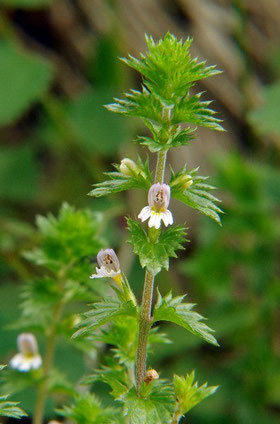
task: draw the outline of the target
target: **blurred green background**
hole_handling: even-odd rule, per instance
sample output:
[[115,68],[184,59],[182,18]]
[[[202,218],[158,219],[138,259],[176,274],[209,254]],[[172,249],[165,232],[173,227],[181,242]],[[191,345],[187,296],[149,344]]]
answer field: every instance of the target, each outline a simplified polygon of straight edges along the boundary
[[[103,234],[118,251],[123,267],[131,276],[135,290],[140,295],[143,275],[126,241],[124,214],[136,215],[144,203],[144,197],[135,192],[98,200],[87,197],[91,184],[102,181],[102,172],[126,155],[135,159],[138,152],[145,158],[147,153],[131,141],[144,130],[139,122],[111,114],[102,107],[127,88],[139,86],[139,77],[118,61],[117,57],[145,51],[144,33],[161,38],[168,29],[178,37],[194,36],[192,53],[210,64],[216,64],[223,74],[202,82],[197,91],[207,90],[228,132],[216,134],[202,128],[191,147],[173,150],[169,158],[174,169],[179,169],[186,161],[189,166],[201,166],[201,174],[212,175],[211,181],[218,186],[225,212],[222,228],[174,202],[176,222],[187,223],[191,242],[180,256],[181,261],[172,261],[171,273],[164,273],[158,278],[162,293],[172,288],[176,294],[188,293],[188,298],[199,305],[198,310],[209,319],[210,326],[216,329],[221,348],[209,347],[177,328],[165,329],[173,343],[160,348],[150,360],[166,378],[174,372],[183,374],[195,367],[199,381],[221,386],[217,394],[194,409],[186,422],[194,424],[272,424],[280,422],[280,287],[279,283],[280,187],[280,2],[276,0],[111,0],[0,0],[0,268],[0,363],[7,363],[16,349],[15,340],[16,332],[6,328],[18,315],[20,285],[30,277],[30,269],[20,253],[37,242],[33,224],[37,213],[56,212],[63,200],[80,207],[103,211],[109,223]],[[85,371],[86,365],[75,351],[66,354],[62,343],[58,348],[57,359],[75,382]],[[30,393],[21,395],[22,406],[28,411],[32,410],[33,398]]]

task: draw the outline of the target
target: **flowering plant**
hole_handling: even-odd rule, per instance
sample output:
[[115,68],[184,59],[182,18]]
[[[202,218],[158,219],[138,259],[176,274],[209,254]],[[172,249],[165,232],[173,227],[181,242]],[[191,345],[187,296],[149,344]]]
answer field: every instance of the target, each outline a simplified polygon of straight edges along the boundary
[[[215,68],[190,57],[191,39],[181,41],[169,33],[156,43],[151,37],[147,37],[148,53],[137,59],[131,56],[122,61],[142,74],[143,82],[141,91],[133,90],[107,107],[110,111],[141,118],[151,135],[138,137],[137,142],[146,147],[158,157],[155,172],[150,170],[149,161],[123,159],[120,164],[115,165],[116,171],[107,173],[109,179],[96,185],[89,195],[98,197],[136,188],[146,190],[149,204],[139,211],[138,219],[127,218],[127,224],[130,235],[129,241],[145,272],[142,301],[139,305],[114,249],[105,247],[105,241],[100,237],[98,216],[86,211],[76,211],[67,205],[63,206],[58,217],[39,217],[38,224],[42,237],[42,247],[26,254],[27,258],[45,270],[46,275],[26,287],[24,298],[22,327],[24,331],[39,330],[46,336],[46,348],[42,366],[35,337],[29,333],[18,336],[19,352],[11,361],[11,366],[20,371],[29,371],[27,379],[37,387],[38,393],[33,424],[42,424],[46,399],[54,389],[54,369],[53,365],[55,342],[61,334],[67,337],[76,330],[71,341],[90,356],[98,343],[102,342],[113,346],[110,357],[85,380],[86,385],[100,380],[111,386],[111,394],[117,402],[111,407],[104,407],[92,393],[79,390],[64,382],[59,383],[74,399],[72,404],[59,409],[59,414],[79,424],[90,423],[177,424],[183,415],[205,398],[216,391],[216,387],[196,384],[193,371],[183,376],[174,376],[173,383],[160,379],[156,364],[147,363],[147,355],[156,344],[169,342],[156,323],[169,320],[213,345],[218,345],[211,328],[206,325],[202,316],[193,310],[194,304],[184,302],[184,296],[174,297],[171,291],[163,296],[157,289],[157,302],[152,310],[155,278],[163,268],[168,270],[170,258],[174,258],[185,242],[186,228],[175,224],[169,199],[174,198],[206,215],[220,223],[218,200],[209,192],[214,188],[206,183],[206,177],[197,176],[198,169],[182,169],[176,172],[172,170],[170,180],[166,181],[165,170],[168,151],[173,148],[190,144],[194,137],[196,126],[202,126],[221,131],[220,121],[209,107],[210,102],[201,100],[202,94],[190,94],[195,82],[219,73]],[[70,314],[65,307],[78,298],[94,301],[91,308],[79,318]],[[108,277],[113,280],[112,285],[113,295],[107,296],[105,285],[94,285],[94,280]],[[92,254],[98,254],[96,272],[89,279],[91,266],[89,258]],[[45,300],[38,303],[38,294],[41,290]]]

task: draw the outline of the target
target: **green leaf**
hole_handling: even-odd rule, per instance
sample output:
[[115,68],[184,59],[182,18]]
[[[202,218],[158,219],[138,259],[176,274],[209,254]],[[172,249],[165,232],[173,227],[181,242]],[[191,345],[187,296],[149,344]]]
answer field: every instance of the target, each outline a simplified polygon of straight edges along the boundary
[[20,51],[11,44],[2,41],[0,44],[0,90],[1,94],[0,115],[0,126],[9,124],[14,120],[18,119],[34,103],[40,100],[40,98],[48,88],[52,78],[52,71],[50,65],[46,60],[26,52]]
[[191,128],[186,128],[182,129],[180,125],[173,126],[167,129],[159,125],[153,123],[145,119],[145,123],[152,133],[153,137],[146,137],[142,136],[137,138],[136,141],[143,145],[147,146],[151,152],[155,153],[156,152],[168,150],[173,147],[179,147],[185,145],[189,145],[189,142],[193,139],[194,135],[194,130]]
[[[106,106],[108,110],[128,116],[134,116],[163,125],[166,121],[163,115],[163,110],[166,106],[161,100],[154,96],[154,93],[149,91],[143,86],[142,91],[132,90],[128,93],[125,93],[126,100],[115,99],[117,102]],[[223,129],[219,123],[221,120],[214,117],[215,113],[208,107],[210,103],[209,101],[200,101],[201,93],[188,97],[183,97],[179,102],[173,106],[170,124],[177,124],[184,123],[193,124],[210,128],[219,131],[223,131]]]
[[184,249],[182,245],[185,240],[186,230],[183,226],[171,226],[161,232],[157,242],[151,241],[148,235],[139,222],[128,218],[127,221],[129,230],[131,234],[129,243],[133,244],[133,251],[138,255],[142,268],[146,267],[154,276],[164,267],[167,271],[169,267],[169,257],[177,257],[176,250]]
[[[0,416],[7,417],[15,418],[18,419],[22,417],[27,415],[22,409],[17,406],[20,402],[9,401],[8,399],[9,395],[4,395],[0,396]],[[2,371],[5,367],[4,365],[0,365],[0,371]]]
[[117,400],[128,391],[128,387],[132,386],[132,382],[128,380],[128,374],[127,370],[124,365],[118,363],[115,358],[109,357],[105,357],[106,365],[101,366],[101,369],[95,370],[94,375],[88,377],[84,382],[86,384],[91,384],[97,381],[100,381],[110,386],[111,390],[110,394]]
[[212,386],[208,387],[206,382],[199,387],[197,382],[194,381],[195,376],[195,372],[193,371],[184,377],[182,376],[174,375],[174,381],[173,379],[176,402],[176,413],[178,418],[186,413],[190,410],[196,405],[209,396],[215,393],[218,388],[217,386]]
[[203,322],[204,318],[199,314],[191,309],[196,305],[189,303],[183,303],[184,296],[172,297],[172,293],[170,292],[163,298],[158,291],[158,297],[157,302],[154,309],[153,316],[154,322],[161,321],[169,321],[174,323],[184,328],[189,331],[193,334],[202,338],[209,343],[218,346],[218,342],[212,334],[214,331]]
[[99,153],[111,156],[118,151],[120,145],[130,138],[128,125],[121,117],[115,116],[112,118],[103,106],[106,103],[111,99],[111,92],[104,89],[89,91],[66,105],[67,114],[73,126],[75,139],[79,141],[80,145],[88,152]]
[[263,102],[259,107],[251,111],[248,116],[250,121],[261,134],[266,134],[279,135],[280,133],[280,94],[280,85],[279,81],[269,85],[264,88],[263,97],[264,97]]
[[84,318],[78,326],[79,330],[72,336],[75,337],[87,333],[103,325],[108,322],[112,321],[118,317],[123,316],[136,316],[137,312],[137,309],[134,303],[130,301],[125,302],[117,298],[108,297],[101,302],[98,302],[91,305],[92,309],[88,312],[83,315]]
[[38,265],[46,267],[53,271],[59,272],[63,266],[67,270],[67,277],[76,280],[81,278],[81,272],[87,264],[87,276],[90,276],[91,267],[89,259],[101,249],[102,243],[98,234],[101,222],[101,216],[88,210],[77,210],[64,202],[56,218],[52,213],[46,216],[38,216],[36,221],[41,237],[41,243],[39,248],[36,248],[30,252],[25,252],[24,256],[31,261]]
[[[31,200],[33,199],[38,187],[38,171],[35,158],[35,154],[29,146],[24,146],[18,147],[1,148],[0,163],[0,172],[1,176],[0,181],[0,196],[6,199],[15,201],[26,200]],[[14,184],[10,184],[12,180]]]
[[64,408],[58,411],[60,415],[69,419],[77,424],[124,424],[124,421],[121,417],[120,413],[117,409],[102,405],[100,401],[94,395],[89,393],[85,393],[76,396],[74,402],[71,406],[64,406]]
[[[208,192],[216,187],[208,185],[205,181],[208,177],[202,177],[197,175],[198,168],[187,171],[185,167],[175,174],[171,169],[172,175],[169,184],[171,187],[171,196],[176,199],[195,209],[214,220],[221,226],[221,222],[219,214],[224,213],[215,203],[219,202],[221,201],[214,196]],[[175,184],[183,174],[187,174],[191,177],[192,183],[189,188],[183,189],[179,184]]]
[[172,388],[165,382],[158,381],[151,389],[146,397],[138,397],[134,387],[120,398],[124,405],[124,413],[129,419],[130,424],[170,424],[174,407],[174,394]]
[[198,62],[197,58],[192,59],[190,55],[190,47],[192,43],[192,38],[187,38],[185,42],[178,40],[174,35],[167,33],[164,38],[156,43],[152,37],[146,36],[148,51],[146,55],[141,54],[140,60],[131,56],[127,59],[122,59],[127,65],[133,68],[143,75],[145,79],[145,83],[159,96],[170,101],[181,97],[183,93],[191,87],[195,81],[215,75],[219,73],[214,66],[206,66],[205,62]]
[[121,172],[120,171],[120,165],[116,164],[114,165],[118,172],[113,172],[105,173],[110,179],[106,181],[94,185],[95,188],[88,195],[95,197],[100,197],[111,194],[127,190],[134,188],[138,188],[148,190],[152,183],[152,178],[149,169],[149,164],[148,159],[144,164],[140,158],[138,158],[137,163],[139,170],[135,171],[131,169],[131,175],[127,175]]
[[2,416],[14,418],[18,419],[22,417],[27,415],[24,411],[17,406],[20,402],[7,401],[8,397],[7,395],[5,396],[0,396],[0,416]]

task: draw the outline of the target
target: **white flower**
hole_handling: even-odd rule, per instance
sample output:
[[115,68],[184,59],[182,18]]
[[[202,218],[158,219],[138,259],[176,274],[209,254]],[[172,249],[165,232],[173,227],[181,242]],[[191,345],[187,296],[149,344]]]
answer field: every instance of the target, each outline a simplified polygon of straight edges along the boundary
[[18,353],[11,359],[10,364],[11,367],[20,371],[26,372],[32,369],[38,369],[42,364],[42,359],[38,351],[38,347],[37,342],[35,336],[31,333],[23,333],[18,336],[17,341],[19,353]]
[[163,221],[165,226],[172,225],[173,223],[173,217],[171,212],[167,208],[169,204],[170,198],[170,187],[167,185],[158,183],[151,186],[148,195],[148,200],[149,206],[144,207],[141,211],[138,217],[143,222],[149,218],[149,227],[155,227],[156,229],[160,228],[161,220]]
[[103,250],[100,250],[97,256],[97,262],[100,268],[96,267],[96,274],[92,274],[90,278],[94,279],[95,278],[101,278],[108,277],[113,278],[116,282],[120,283],[121,277],[121,273],[119,261],[117,256],[113,249],[107,249]]

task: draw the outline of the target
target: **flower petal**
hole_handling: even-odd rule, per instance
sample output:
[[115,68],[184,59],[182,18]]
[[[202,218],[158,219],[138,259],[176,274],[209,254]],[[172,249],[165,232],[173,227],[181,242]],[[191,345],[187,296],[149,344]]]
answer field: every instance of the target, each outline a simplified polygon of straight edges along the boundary
[[161,220],[161,213],[152,213],[148,225],[150,228],[152,227],[156,227],[154,228],[158,229],[160,228]]
[[173,223],[173,218],[172,213],[168,210],[166,210],[166,211],[162,213],[162,219],[164,223],[164,224],[167,228],[168,225],[172,225]]
[[141,211],[138,216],[139,219],[143,222],[148,219],[151,215],[152,212],[150,207],[149,206],[145,206],[147,207],[144,207]]

